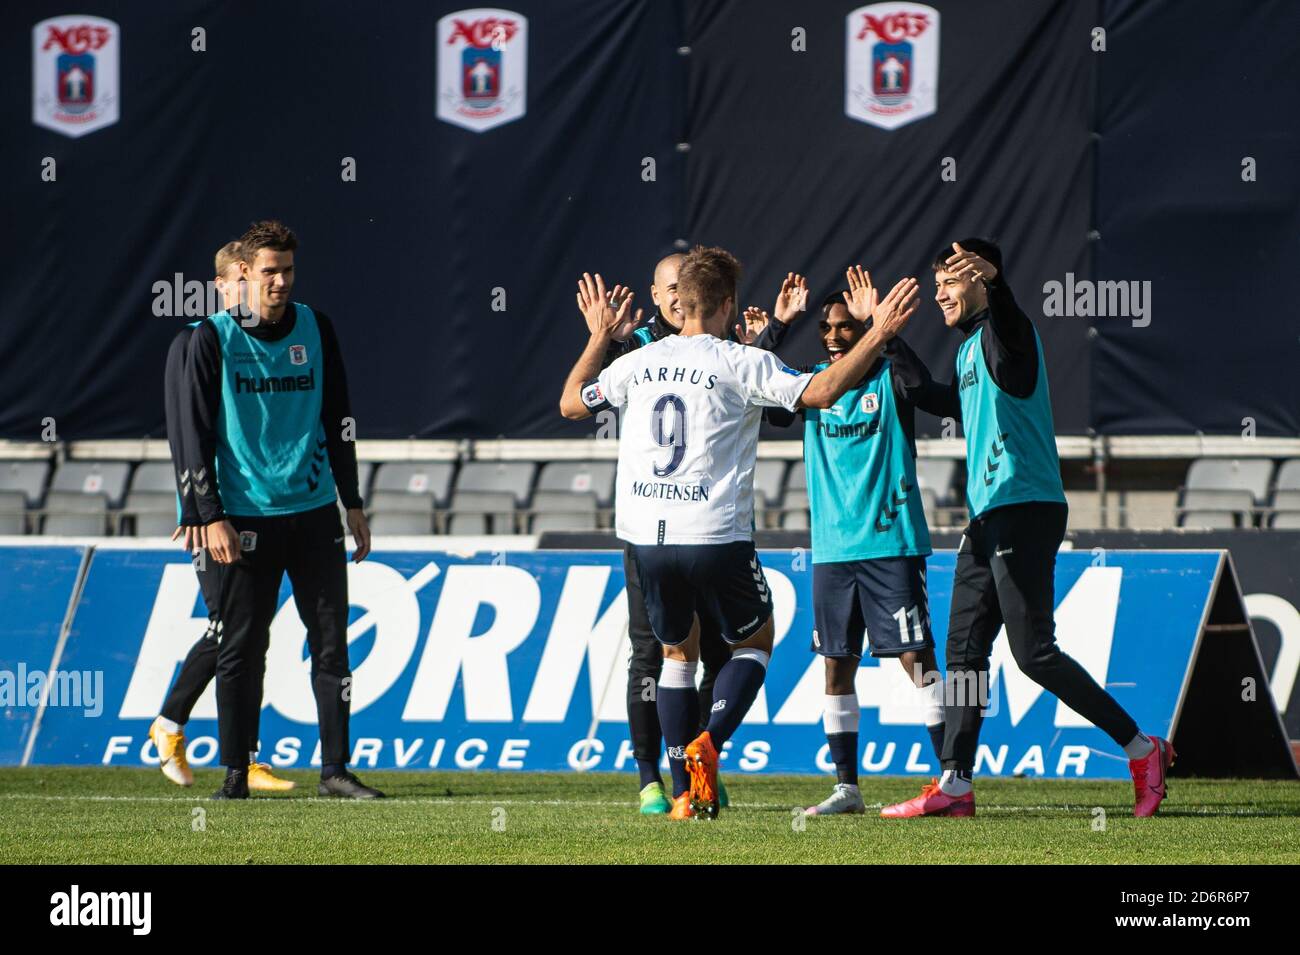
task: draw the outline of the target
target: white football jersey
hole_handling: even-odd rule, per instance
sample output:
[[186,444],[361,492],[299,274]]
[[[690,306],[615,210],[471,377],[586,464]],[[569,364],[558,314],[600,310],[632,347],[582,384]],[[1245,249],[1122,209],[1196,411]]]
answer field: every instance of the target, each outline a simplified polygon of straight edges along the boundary
[[583,389],[583,401],[591,411],[614,405],[621,411],[616,497],[616,530],[619,538],[638,545],[726,543],[753,539],[753,480],[762,407],[782,407],[793,411],[812,376],[789,368],[770,352],[701,334],[668,336],[620,357]]

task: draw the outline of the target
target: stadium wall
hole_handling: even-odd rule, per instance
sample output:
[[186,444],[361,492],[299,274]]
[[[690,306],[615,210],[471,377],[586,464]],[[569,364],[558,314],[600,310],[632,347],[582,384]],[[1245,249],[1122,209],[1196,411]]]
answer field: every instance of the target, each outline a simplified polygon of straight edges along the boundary
[[[350,567],[353,762],[360,767],[626,771],[633,766],[626,722],[626,602],[620,555],[617,551],[453,553],[421,549],[381,551]],[[0,547],[5,632],[0,639],[0,693],[22,687],[25,697],[0,701],[0,762],[30,764],[157,765],[147,731],[185,654],[207,625],[195,576],[183,553],[125,544],[92,548],[22,545]],[[1294,775],[1291,759],[1229,564],[1221,552],[1113,552],[1099,562],[1092,553],[1062,553],[1057,568],[1058,640],[1152,732],[1171,736],[1200,772],[1228,775]],[[735,773],[826,771],[821,661],[811,653],[811,562],[806,550],[761,551],[774,599],[777,641],[764,690],[729,749],[724,767]],[[1111,741],[1022,675],[1002,639],[995,652],[979,770],[996,775],[1127,779],[1127,765]],[[274,766],[303,768],[318,762],[315,703],[310,690],[305,634],[285,587],[272,629],[261,729],[263,754]],[[866,772],[922,775],[936,771],[916,695],[899,666],[868,659],[859,676]],[[933,628],[942,654],[955,554],[946,550],[930,559],[929,589]],[[210,687],[189,723],[190,761],[199,767],[215,763],[215,699]],[[1258,699],[1230,708],[1197,661],[1212,645],[1217,672],[1248,676],[1260,686]],[[1208,709],[1216,726],[1233,735],[1233,746],[1197,745]],[[44,673],[45,697],[32,689]]]
[[[38,24],[69,9],[48,0],[12,0],[0,13],[0,53],[25,81],[0,87],[6,149],[0,152],[0,193],[10,226],[0,233],[0,437],[38,441],[52,422],[62,440],[162,434],[161,370],[168,341],[187,320],[180,282],[207,280],[214,250],[256,218],[279,216],[299,231],[298,297],[334,317],[346,355],[362,438],[573,437],[591,433],[555,413],[555,394],[583,334],[571,306],[574,276],[590,268],[637,286],[647,307],[650,271],[658,256],[696,242],[727,244],[747,263],[741,303],[770,305],[779,275],[802,268],[819,291],[837,287],[844,264],[863,261],[883,279],[925,271],[939,245],[964,233],[993,233],[1007,245],[1007,275],[1044,339],[1059,431],[1190,432],[1300,434],[1293,325],[1276,317],[1275,281],[1300,254],[1300,129],[1280,119],[1300,113],[1290,40],[1300,31],[1300,5],[1263,0],[1238,13],[1204,0],[985,0],[979,4],[934,0],[930,22],[939,33],[934,113],[888,130],[847,114],[864,80],[846,69],[867,8],[754,0],[512,0],[508,8],[527,28],[501,51],[524,114],[478,131],[439,120],[439,61],[464,47],[440,42],[439,19],[468,12],[454,3],[393,2],[370,10],[298,0],[257,7],[258,35],[281,38],[263,50],[249,46],[246,5],[183,0],[160,6],[105,0],[81,8],[118,26],[117,121],[75,138],[36,124],[57,51]],[[1043,315],[1045,287],[1068,279],[1151,282],[1152,319]],[[924,358],[942,370],[957,345],[927,303],[908,335]],[[795,330],[784,355],[794,363],[817,356],[813,328]],[[1094,51],[1096,27],[1107,30],[1105,52]]]

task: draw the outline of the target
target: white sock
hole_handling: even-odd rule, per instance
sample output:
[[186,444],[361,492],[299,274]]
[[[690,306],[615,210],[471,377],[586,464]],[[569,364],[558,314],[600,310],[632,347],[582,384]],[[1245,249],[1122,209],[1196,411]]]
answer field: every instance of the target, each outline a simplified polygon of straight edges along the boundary
[[860,706],[856,693],[841,695],[827,694],[824,699],[823,718],[823,726],[827,735],[858,732],[860,720]]
[[1126,754],[1130,760],[1135,760],[1142,759],[1150,755],[1155,748],[1155,744],[1145,735],[1139,732],[1124,748]]
[[945,722],[944,697],[944,682],[939,679],[929,685],[919,690],[925,700],[925,726],[933,726]]
[[178,734],[182,732],[182,725],[175,722],[160,715],[156,721],[159,727],[169,734]]
[[665,659],[658,685],[668,688],[691,689],[696,687],[696,674],[698,666],[698,661],[683,661],[671,659]]
[[956,770],[945,770],[940,782],[940,789],[947,795],[954,797],[961,797],[972,791],[973,785],[968,774],[964,777]]
[[257,762],[257,751],[249,751],[249,764],[251,765]]

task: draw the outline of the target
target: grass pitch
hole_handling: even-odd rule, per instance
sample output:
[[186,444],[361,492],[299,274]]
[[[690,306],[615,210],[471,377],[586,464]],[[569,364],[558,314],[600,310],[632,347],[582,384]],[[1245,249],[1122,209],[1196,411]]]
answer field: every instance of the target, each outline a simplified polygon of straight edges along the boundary
[[[1300,863],[1300,782],[1171,779],[1171,796],[1157,818],[1136,821],[1131,815],[1131,787],[1126,783],[1024,779],[980,780],[977,785],[978,815],[972,819],[882,820],[869,808],[867,816],[802,819],[791,811],[824,798],[832,782],[825,777],[727,777],[733,806],[716,821],[680,823],[636,814],[636,777],[624,774],[361,772],[363,780],[384,790],[390,799],[367,803],[319,799],[312,772],[285,772],[300,788],[285,795],[258,795],[244,803],[213,803],[204,798],[220,786],[221,771],[199,770],[193,790],[181,790],[152,769],[35,767],[0,770],[0,863],[650,863],[663,862],[770,863]],[[920,780],[863,777],[862,788],[868,807],[916,795]]]

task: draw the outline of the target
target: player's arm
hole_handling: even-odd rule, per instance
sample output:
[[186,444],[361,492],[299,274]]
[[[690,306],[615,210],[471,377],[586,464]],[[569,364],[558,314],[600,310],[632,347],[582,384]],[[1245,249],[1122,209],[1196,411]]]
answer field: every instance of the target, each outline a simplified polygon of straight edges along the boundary
[[844,294],[851,315],[863,322],[867,316],[873,317],[873,325],[842,358],[814,376],[800,398],[800,406],[820,409],[829,408],[851,387],[861,380],[871,366],[880,356],[886,343],[902,330],[919,304],[919,287],[915,278],[906,278],[899,281],[881,302],[867,274],[858,266],[847,270],[850,292]]
[[894,337],[885,347],[883,354],[891,363],[893,390],[900,402],[909,404],[937,417],[961,420],[961,408],[955,381],[942,384],[934,381],[926,365],[901,337]]
[[[347,516],[347,524],[355,542],[353,562],[363,561],[370,551],[370,534],[359,489],[355,440],[346,440],[345,433],[354,428],[345,369],[336,333],[330,319],[317,311],[316,316],[321,338],[324,373],[321,419],[331,471]],[[353,424],[352,429],[347,429],[349,422]]]
[[993,381],[1003,390],[1016,397],[1026,398],[1033,393],[1037,382],[1038,363],[1035,336],[1031,321],[1015,300],[1003,274],[991,263],[953,243],[954,254],[946,262],[949,271],[983,282],[987,293],[990,333],[981,338],[984,357]]
[[753,306],[746,308],[741,321],[735,325],[737,340],[741,343],[769,351],[774,351],[779,347],[790,327],[806,309],[808,293],[807,281],[803,275],[791,272],[783,281],[771,316],[761,308]]
[[180,509],[178,524],[171,540],[183,539],[183,545],[188,553],[197,553],[201,548],[200,524],[192,492],[192,485],[183,447],[183,435],[181,406],[185,381],[185,368],[188,345],[192,330],[186,327],[177,334],[169,348],[164,371],[164,409],[167,435]]
[[218,563],[232,563],[238,559],[240,548],[238,536],[226,516],[217,487],[216,466],[217,426],[221,401],[221,351],[216,332],[208,320],[197,325],[187,348],[184,385],[181,404],[182,447],[190,477],[196,512],[202,526],[203,544]]
[[[587,323],[590,336],[584,350],[568,375],[560,401],[560,412],[569,420],[582,420],[608,404],[609,398],[597,382],[602,372],[602,362],[617,329],[626,324],[631,314],[633,295],[630,291],[623,291],[620,297],[611,302],[601,276],[585,274],[578,284],[577,303]],[[640,321],[641,312],[638,308],[633,326]]]

